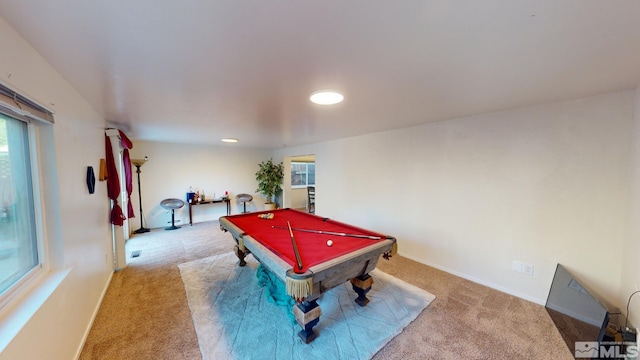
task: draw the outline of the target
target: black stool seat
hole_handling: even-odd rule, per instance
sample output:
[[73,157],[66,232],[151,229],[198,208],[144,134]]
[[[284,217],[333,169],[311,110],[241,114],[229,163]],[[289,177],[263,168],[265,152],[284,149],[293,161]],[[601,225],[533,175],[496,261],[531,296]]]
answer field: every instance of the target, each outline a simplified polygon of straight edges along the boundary
[[247,213],[246,207],[246,203],[252,201],[253,199],[252,195],[243,193],[237,195],[236,198],[238,202],[242,202],[243,204],[243,213]]
[[161,201],[160,206],[167,210],[171,210],[171,226],[164,229],[167,230],[173,230],[181,228],[175,225],[175,210],[183,207],[186,204],[183,200],[175,198],[169,198]]

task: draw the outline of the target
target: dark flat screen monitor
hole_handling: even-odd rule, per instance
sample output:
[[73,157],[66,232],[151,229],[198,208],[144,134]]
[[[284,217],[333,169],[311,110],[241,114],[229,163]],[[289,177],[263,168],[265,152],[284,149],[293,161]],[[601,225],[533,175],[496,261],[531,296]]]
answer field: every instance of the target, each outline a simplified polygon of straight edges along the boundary
[[545,307],[572,354],[575,354],[575,342],[586,342],[603,341],[606,333],[606,328],[609,322],[610,315],[606,306],[594,294],[587,291],[581,283],[571,275],[569,271],[558,263]]

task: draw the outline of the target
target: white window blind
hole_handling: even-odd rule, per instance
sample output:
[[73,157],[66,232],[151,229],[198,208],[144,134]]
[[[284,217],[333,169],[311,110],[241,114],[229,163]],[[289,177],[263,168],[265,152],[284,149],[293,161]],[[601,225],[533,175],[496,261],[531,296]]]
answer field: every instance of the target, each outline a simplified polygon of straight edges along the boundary
[[0,113],[25,121],[36,120],[53,124],[54,122],[53,112],[38,104],[34,101],[29,99],[25,96],[19,94],[7,86],[0,83]]

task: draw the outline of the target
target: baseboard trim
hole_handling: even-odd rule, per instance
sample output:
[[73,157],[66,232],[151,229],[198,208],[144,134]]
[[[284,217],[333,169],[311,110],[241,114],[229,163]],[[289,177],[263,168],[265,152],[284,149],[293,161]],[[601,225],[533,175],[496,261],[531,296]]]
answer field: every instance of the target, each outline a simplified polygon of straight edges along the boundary
[[86,329],[79,347],[74,358],[76,360],[78,360],[81,354],[87,339],[98,313],[107,291],[111,282],[113,275],[115,271],[111,271],[102,292],[96,307],[95,308],[90,321]]
[[546,304],[546,300],[533,297],[504,287],[490,282],[488,282],[470,275],[433,263],[432,262],[399,252],[399,256],[400,255],[407,258],[412,260],[448,273],[462,278],[473,282],[478,284],[483,285],[507,294],[512,295],[517,297],[543,306]]

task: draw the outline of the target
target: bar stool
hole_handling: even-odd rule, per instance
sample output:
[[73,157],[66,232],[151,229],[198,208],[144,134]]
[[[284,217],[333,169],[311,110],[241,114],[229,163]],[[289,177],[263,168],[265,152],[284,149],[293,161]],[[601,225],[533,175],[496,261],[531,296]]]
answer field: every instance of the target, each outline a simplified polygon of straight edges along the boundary
[[247,213],[246,207],[246,203],[252,201],[253,199],[252,195],[241,193],[243,194],[238,194],[236,197],[237,201],[243,203],[243,213]]
[[175,210],[183,207],[185,203],[184,202],[183,200],[175,198],[170,198],[162,200],[160,204],[164,209],[171,210],[171,226],[164,229],[167,230],[173,230],[181,228],[179,226],[175,226]]

